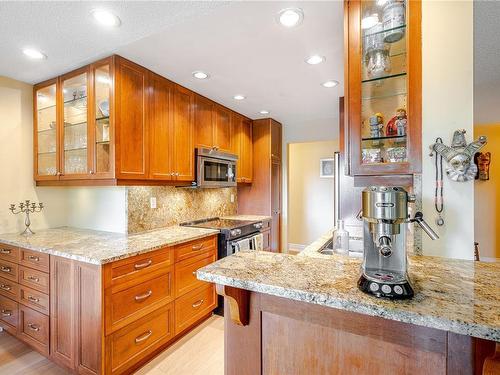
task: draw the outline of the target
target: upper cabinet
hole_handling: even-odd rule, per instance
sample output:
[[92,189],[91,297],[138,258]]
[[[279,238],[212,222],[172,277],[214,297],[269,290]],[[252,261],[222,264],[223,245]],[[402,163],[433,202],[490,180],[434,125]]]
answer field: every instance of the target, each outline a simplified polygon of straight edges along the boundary
[[252,121],[236,113],[232,113],[231,117],[230,128],[231,133],[230,152],[237,155],[238,157],[236,169],[237,169],[237,183],[251,183],[253,176],[253,158],[252,135]]
[[346,154],[347,172],[353,176],[404,175],[421,172],[421,3],[417,0],[360,1],[350,0],[345,2],[346,74],[345,80],[346,86],[345,112],[346,116]]
[[[160,184],[165,183],[188,184],[195,180],[195,146],[212,148],[230,153],[237,141],[239,156],[241,139],[239,133],[233,136],[231,123],[232,111],[134,63],[119,56],[113,56],[53,79],[34,86],[34,177],[38,185],[105,185],[153,183]],[[251,180],[251,174],[245,172],[244,181]],[[244,165],[251,163],[247,159]]]

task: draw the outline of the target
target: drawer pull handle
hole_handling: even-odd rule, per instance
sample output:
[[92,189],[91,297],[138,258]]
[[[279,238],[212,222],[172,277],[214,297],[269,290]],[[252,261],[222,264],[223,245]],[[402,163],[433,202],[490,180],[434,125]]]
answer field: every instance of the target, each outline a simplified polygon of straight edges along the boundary
[[204,302],[204,300],[202,299],[192,304],[193,309],[194,308],[197,308],[201,306]]
[[40,301],[39,298],[34,297],[30,295],[29,295],[27,299],[32,302],[38,303]]
[[7,310],[3,309],[1,310],[2,316],[3,316],[7,317],[12,316],[12,312],[11,310]]
[[192,272],[193,276],[195,276],[196,278],[197,271],[194,271]]
[[30,255],[29,257],[28,255],[28,260],[38,262],[40,261],[40,258],[37,256]]
[[149,259],[145,262],[140,264],[135,264],[134,267],[137,271],[138,270],[148,267],[152,264],[152,260],[150,259]]
[[7,291],[11,291],[12,289],[13,288],[9,285],[1,284],[0,287],[0,289]]
[[11,254],[11,250],[9,249],[2,249],[4,248],[0,249],[0,253],[3,254]]
[[0,270],[3,272],[7,273],[11,273],[11,267],[3,266],[2,267],[1,265]]
[[32,330],[38,332],[40,329],[41,328],[37,325],[32,323],[28,323],[28,327]]
[[28,276],[27,279],[31,281],[37,282],[37,283],[41,280],[37,277],[33,276]]
[[204,243],[202,243],[198,245],[193,245],[192,248],[193,251],[198,251],[202,249],[204,245]]
[[141,301],[148,298],[152,295],[152,291],[150,289],[149,291],[141,295],[135,296],[135,300],[137,301]]
[[135,338],[135,343],[137,344],[142,342],[146,340],[152,335],[152,331],[150,330],[148,330],[148,331]]

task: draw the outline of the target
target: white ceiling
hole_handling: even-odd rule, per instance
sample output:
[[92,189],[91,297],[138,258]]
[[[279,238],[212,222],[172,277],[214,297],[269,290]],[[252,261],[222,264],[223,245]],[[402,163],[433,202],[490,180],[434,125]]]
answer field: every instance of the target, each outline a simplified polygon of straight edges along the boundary
[[[215,100],[252,118],[263,117],[258,112],[262,109],[271,110],[271,116],[285,123],[305,123],[319,119],[338,118],[338,98],[343,92],[343,6],[341,1],[316,2],[309,1],[299,2],[189,2],[45,2],[0,2],[0,47],[2,54],[0,61],[0,74],[31,83],[42,81],[113,53],[118,53],[168,78]],[[279,10],[291,6],[302,7],[305,15],[303,24],[293,29],[286,29],[277,24],[275,16]],[[116,29],[105,29],[94,24],[89,12],[97,6],[111,10],[121,18],[122,26]],[[21,52],[22,47],[40,48],[48,57],[45,61],[28,61]],[[303,60],[313,52],[326,56],[326,62],[315,66],[307,65]],[[205,81],[196,80],[190,75],[195,69],[210,72],[211,78]],[[339,80],[340,85],[332,89],[323,88],[320,84],[329,79]],[[247,95],[247,100],[236,102],[232,97],[235,93]]]

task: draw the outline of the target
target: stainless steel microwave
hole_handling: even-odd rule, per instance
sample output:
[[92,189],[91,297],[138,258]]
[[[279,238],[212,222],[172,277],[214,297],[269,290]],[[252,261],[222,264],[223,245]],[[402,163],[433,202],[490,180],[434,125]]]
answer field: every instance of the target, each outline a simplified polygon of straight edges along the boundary
[[236,162],[239,156],[232,154],[218,151],[214,149],[204,148],[196,148],[196,160],[197,170],[196,183],[197,187],[204,188],[232,187],[237,185],[236,174]]

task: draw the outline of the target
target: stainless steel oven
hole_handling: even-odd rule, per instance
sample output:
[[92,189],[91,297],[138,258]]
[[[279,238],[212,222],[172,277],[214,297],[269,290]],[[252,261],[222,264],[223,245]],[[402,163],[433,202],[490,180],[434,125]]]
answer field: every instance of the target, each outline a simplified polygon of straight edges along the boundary
[[233,154],[221,152],[213,149],[205,148],[196,148],[196,158],[197,172],[196,181],[197,187],[206,188],[231,187],[237,186],[236,177],[236,163],[238,156]]

